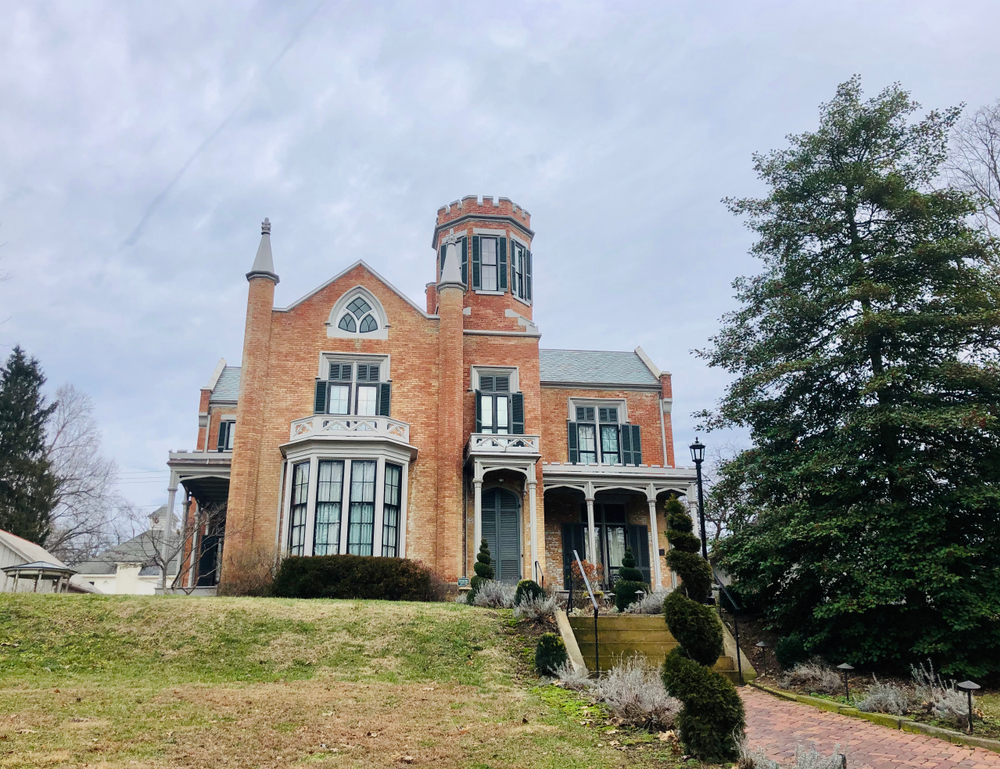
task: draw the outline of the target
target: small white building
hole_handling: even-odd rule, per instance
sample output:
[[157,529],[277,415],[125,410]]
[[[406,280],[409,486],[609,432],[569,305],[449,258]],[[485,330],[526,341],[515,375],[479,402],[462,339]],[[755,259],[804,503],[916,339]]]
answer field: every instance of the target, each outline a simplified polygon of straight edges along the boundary
[[[66,587],[60,580],[51,578],[31,579],[23,578],[17,579],[14,574],[9,574],[1,570],[11,567],[33,564],[43,564],[54,568],[47,571],[65,570],[69,567],[41,546],[6,531],[0,530],[0,592],[39,592],[50,593],[55,591],[57,586]],[[79,575],[74,575],[69,578],[68,592],[101,592],[92,585],[81,579]]]
[[[77,579],[103,593],[112,594],[152,595],[157,593],[161,577],[158,554],[162,540],[165,506],[150,515],[150,529],[100,554],[93,559],[76,564]],[[172,583],[176,575],[179,556],[171,561],[167,579],[168,586]]]

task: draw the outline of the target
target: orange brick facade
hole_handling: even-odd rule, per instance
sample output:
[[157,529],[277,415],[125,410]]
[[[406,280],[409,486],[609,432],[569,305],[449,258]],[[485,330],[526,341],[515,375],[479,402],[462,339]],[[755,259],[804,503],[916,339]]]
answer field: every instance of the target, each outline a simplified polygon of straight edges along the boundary
[[[287,308],[274,308],[275,275],[270,265],[269,224],[261,240],[268,259],[250,273],[242,367],[225,375],[240,377],[237,404],[221,399],[216,380],[201,393],[197,452],[171,456],[182,483],[197,499],[200,479],[182,468],[195,465],[198,452],[217,452],[220,421],[236,412],[222,567],[222,581],[241,550],[252,544],[281,558],[293,551],[299,535],[314,547],[320,540],[320,492],[317,478],[293,485],[293,467],[309,465],[311,474],[328,458],[378,467],[373,494],[345,476],[339,536],[353,548],[356,537],[372,537],[373,556],[396,535],[404,557],[424,562],[449,582],[462,584],[472,573],[479,527],[509,527],[507,515],[517,516],[517,566],[506,563],[507,577],[533,577],[562,588],[565,532],[596,521],[587,505],[614,517],[614,525],[647,532],[651,574],[665,587],[672,581],[658,552],[666,548],[661,504],[670,493],[686,494],[691,474],[674,467],[670,412],[670,376],[655,369],[643,353],[604,353],[540,350],[540,332],[533,322],[532,261],[530,215],[510,200],[468,197],[438,210],[427,267],[435,279],[417,305],[361,261]],[[594,425],[613,440],[641,434],[641,450],[626,467],[624,442],[617,466],[602,443],[599,463],[573,462],[567,435],[576,428],[576,401],[585,406],[615,406],[621,426]],[[362,416],[360,367],[349,413],[317,400],[327,391],[331,360],[380,365],[379,415]],[[511,393],[502,392],[494,407],[516,421],[496,435],[477,426],[477,389],[492,373],[509,379]],[[402,532],[392,534],[388,466],[403,465]],[[361,296],[379,327],[352,330],[343,302]],[[489,247],[506,259],[501,287],[486,291]],[[279,255],[281,269],[294,268],[294,257]],[[481,286],[474,285],[473,239],[479,273]],[[372,504],[354,503],[366,493],[375,495]],[[649,504],[658,508],[654,527]],[[613,546],[602,556],[614,560]]]

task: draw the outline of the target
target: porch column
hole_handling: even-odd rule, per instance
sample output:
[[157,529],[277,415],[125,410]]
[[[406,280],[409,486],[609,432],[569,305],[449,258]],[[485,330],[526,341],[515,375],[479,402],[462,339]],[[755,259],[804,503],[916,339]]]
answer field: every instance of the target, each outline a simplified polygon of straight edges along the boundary
[[656,509],[656,491],[651,483],[646,492],[649,510],[650,524],[651,550],[651,555],[653,566],[653,586],[656,591],[662,589],[662,581],[661,568],[658,543],[659,543]]
[[531,560],[530,568],[533,580],[541,575],[535,575],[535,565],[538,561],[537,521],[536,500],[536,486],[537,482],[534,463],[528,467],[528,478],[527,478],[529,497],[530,552]]
[[473,553],[478,553],[482,539],[482,495],[483,473],[480,463],[476,461],[474,467],[474,534]]
[[165,592],[166,586],[167,568],[171,560],[170,551],[173,516],[178,480],[177,471],[171,471],[168,487],[168,499],[166,507],[166,518],[161,539],[161,551],[162,565],[160,579],[160,590]]
[[596,530],[594,508],[594,502],[595,492],[593,484],[588,482],[585,487],[585,496],[587,512],[588,540],[590,551],[590,558],[595,559],[590,562],[596,565],[598,549],[597,551]]

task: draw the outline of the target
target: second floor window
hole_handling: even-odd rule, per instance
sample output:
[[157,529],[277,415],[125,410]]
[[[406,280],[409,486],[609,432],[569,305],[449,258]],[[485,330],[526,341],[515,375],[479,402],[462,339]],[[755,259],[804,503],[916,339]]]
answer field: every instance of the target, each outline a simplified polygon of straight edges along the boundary
[[233,451],[234,432],[235,421],[231,420],[225,420],[220,422],[217,446],[219,452]]
[[479,374],[479,389],[476,393],[476,432],[481,433],[506,434],[524,434],[524,410],[523,393],[510,393],[510,376],[505,374],[491,375]]
[[376,416],[390,416],[391,384],[381,381],[381,365],[377,363],[359,362],[355,363],[341,362],[330,362],[329,367],[329,379],[316,381],[314,412],[339,415]]
[[569,460],[571,464],[638,465],[642,463],[640,429],[638,425],[621,424],[619,420],[619,406],[576,406],[575,411],[575,421],[568,424],[568,448]]

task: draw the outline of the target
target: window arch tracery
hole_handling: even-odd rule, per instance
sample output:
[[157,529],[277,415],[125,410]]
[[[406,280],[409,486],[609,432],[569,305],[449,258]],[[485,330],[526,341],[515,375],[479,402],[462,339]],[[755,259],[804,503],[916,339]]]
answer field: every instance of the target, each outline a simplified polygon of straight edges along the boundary
[[334,306],[328,322],[328,337],[361,337],[387,339],[387,318],[381,304],[368,290],[361,287],[356,287],[343,295]]

